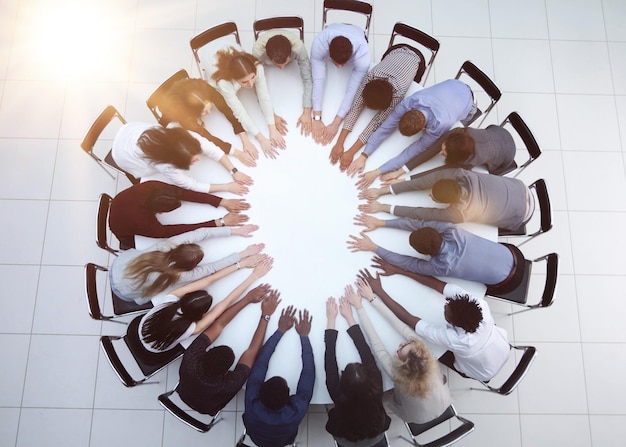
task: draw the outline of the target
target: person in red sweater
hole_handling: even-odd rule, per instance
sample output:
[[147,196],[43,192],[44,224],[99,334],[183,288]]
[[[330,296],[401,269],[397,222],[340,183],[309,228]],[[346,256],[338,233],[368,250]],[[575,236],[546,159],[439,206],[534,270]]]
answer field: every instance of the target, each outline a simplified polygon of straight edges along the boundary
[[[120,248],[126,249],[135,247],[134,236],[139,235],[157,238],[165,238],[204,227],[233,226],[241,225],[248,220],[248,216],[239,213],[244,210],[249,209],[250,205],[244,199],[226,199],[207,193],[196,192],[158,181],[148,181],[133,186],[117,194],[111,202],[109,214],[109,227],[120,242]],[[230,212],[223,217],[198,223],[164,225],[157,218],[157,213],[169,212],[180,207],[182,201],[205,203],[215,207],[222,206]]]

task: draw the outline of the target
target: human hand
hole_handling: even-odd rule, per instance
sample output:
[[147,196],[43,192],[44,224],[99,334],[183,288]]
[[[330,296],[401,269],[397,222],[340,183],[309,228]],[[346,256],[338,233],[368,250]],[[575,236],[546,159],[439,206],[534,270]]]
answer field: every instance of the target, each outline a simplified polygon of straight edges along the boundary
[[367,200],[369,202],[375,200],[380,197],[383,193],[383,189],[381,188],[371,188],[364,190],[360,191],[358,195],[359,199]]
[[322,140],[322,144],[325,145],[329,144],[333,139],[337,133],[339,128],[339,124],[334,121],[325,127],[323,136]]
[[242,147],[244,152],[248,154],[255,160],[257,160],[259,156],[258,150],[256,146],[252,143],[246,135],[246,137],[242,139]]
[[401,178],[395,179],[386,180],[382,180],[382,176],[381,179],[381,185],[385,187],[390,187],[394,184],[401,183],[405,181],[407,181]]
[[375,200],[364,204],[360,204],[358,207],[359,211],[372,214],[385,211],[384,206],[384,205]]
[[282,310],[280,318],[278,322],[278,330],[284,333],[292,327],[294,326],[295,320],[294,316],[297,310],[291,304],[287,308]]
[[246,215],[238,213],[227,213],[223,218],[225,226],[236,226],[241,225],[246,222],[248,221],[249,217]]
[[312,120],[312,133],[314,141],[318,144],[322,144],[323,142],[323,137],[325,129],[325,126],[321,120]]
[[352,177],[356,174],[360,174],[363,170],[365,166],[366,162],[366,158],[361,156],[359,156],[353,161],[351,163],[347,170],[347,173]]
[[254,156],[248,152],[245,151],[235,150],[232,153],[242,164],[248,167],[252,167],[256,166],[256,160]]
[[247,300],[251,303],[257,303],[263,301],[270,292],[270,288],[269,284],[262,284],[252,289],[247,293],[243,299]]
[[340,162],[340,169],[342,172],[347,170],[351,165],[354,155],[354,154],[349,151],[345,151],[341,157]]
[[245,199],[221,199],[220,205],[230,212],[236,212],[246,210],[250,208],[250,204],[245,201]]
[[263,136],[257,136],[257,139],[259,139],[263,153],[268,158],[275,159],[278,154],[278,150],[273,147],[271,141],[266,138]]
[[262,315],[272,315],[275,311],[279,303],[281,302],[280,297],[280,292],[274,289],[270,289],[269,293],[263,301],[262,300],[261,307]]
[[361,238],[353,235],[348,235],[352,240],[347,241],[347,245],[351,252],[366,251],[370,251],[375,252],[378,246],[372,242],[372,240],[361,232]]
[[266,254],[255,254],[241,259],[239,263],[241,268],[252,268],[257,266],[270,257]]
[[235,181],[240,184],[249,186],[253,184],[253,181],[251,177],[244,173],[240,171],[236,171],[232,176]]
[[247,248],[240,252],[240,258],[242,259],[259,254],[265,247],[265,243],[259,243],[255,244],[251,244]]
[[354,222],[358,225],[364,226],[367,228],[362,232],[368,232],[385,226],[385,221],[376,218],[362,213],[358,215],[354,218]]
[[339,160],[342,156],[344,152],[344,148],[342,144],[343,143],[337,142],[332,148],[329,157],[330,160],[332,165],[335,165]]
[[247,194],[249,191],[248,187],[235,181],[234,182],[228,183],[226,186],[226,191],[239,195]]
[[277,147],[281,149],[285,149],[286,147],[286,143],[284,139],[282,134],[278,131],[275,125],[273,126],[269,126],[270,136],[271,145],[274,147]]
[[301,337],[305,337],[309,335],[311,327],[312,317],[307,309],[298,311],[299,315],[298,320],[295,324],[295,330]]
[[327,319],[328,321],[332,321],[334,322],[338,314],[338,310],[337,303],[334,297],[329,297],[326,302],[326,313]]
[[390,181],[398,178],[404,174],[404,170],[401,168],[397,169],[397,170],[386,173],[381,176],[381,181],[388,182]]
[[375,264],[372,264],[372,267],[379,269],[384,272],[379,275],[384,276],[390,276],[396,274],[402,274],[403,269],[394,265],[383,259],[380,257],[376,256],[372,259]]
[[251,275],[255,277],[256,279],[260,278],[265,275],[272,269],[273,265],[273,258],[267,256],[255,266]]
[[259,229],[258,225],[251,224],[247,224],[236,228],[231,229],[231,235],[236,235],[246,237],[250,237],[252,232],[253,232]]
[[[382,285],[379,273],[377,272],[375,277],[370,273],[368,269],[359,270],[358,279],[364,281],[368,284],[371,289],[373,293],[380,294],[382,290]],[[373,294],[372,297],[373,299]]]
[[[372,301],[374,297],[372,288],[366,279],[365,279],[359,275],[356,282],[357,290],[359,298],[363,297],[367,299],[368,301]],[[365,272],[369,273],[366,269]],[[360,273],[362,272],[360,269]]]
[[339,300],[339,312],[346,320],[349,326],[356,324],[352,311],[352,306],[344,294]]
[[362,299],[360,295],[361,294],[356,293],[354,289],[351,285],[345,287],[345,297],[348,301],[355,309],[359,309],[362,308]]
[[374,181],[378,177],[379,173],[379,171],[377,170],[373,170],[359,175],[359,180],[356,184],[357,187],[361,190],[368,188]]
[[274,114],[275,126],[277,131],[283,136],[287,134],[288,130],[287,125],[287,121],[283,118],[276,114]]
[[311,134],[312,128],[312,121],[311,114],[310,110],[304,110],[302,114],[297,121],[297,127],[300,127],[301,134],[307,137]]

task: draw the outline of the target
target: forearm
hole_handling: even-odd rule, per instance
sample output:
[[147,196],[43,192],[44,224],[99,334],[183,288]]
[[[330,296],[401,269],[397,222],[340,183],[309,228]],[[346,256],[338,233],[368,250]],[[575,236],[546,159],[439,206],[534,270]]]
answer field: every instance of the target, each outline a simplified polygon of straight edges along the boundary
[[405,308],[390,297],[385,291],[381,289],[378,293],[378,296],[388,308],[392,311],[395,316],[403,322],[410,327],[414,327],[421,318],[420,318],[409,313]]
[[347,152],[349,154],[354,156],[364,145],[364,143],[359,139],[357,139],[350,148]]
[[261,317],[258,323],[248,348],[243,352],[240,358],[239,363],[245,364],[249,367],[252,367],[261,349],[268,325],[268,321]]

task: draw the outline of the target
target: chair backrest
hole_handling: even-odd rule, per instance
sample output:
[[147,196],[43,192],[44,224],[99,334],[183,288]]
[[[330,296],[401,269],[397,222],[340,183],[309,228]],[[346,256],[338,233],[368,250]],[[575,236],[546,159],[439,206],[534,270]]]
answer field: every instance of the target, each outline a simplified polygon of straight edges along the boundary
[[124,322],[115,319],[125,316],[144,313],[154,306],[151,302],[141,305],[121,299],[109,289],[112,302],[113,314],[109,315],[104,314],[100,302],[100,298],[98,292],[98,272],[108,272],[107,268],[89,262],[85,266],[85,287],[89,313],[92,318],[97,320],[110,321],[125,324]]
[[517,346],[511,345],[511,348],[524,351],[523,355],[513,371],[503,384],[499,387],[492,386],[486,383],[482,382],[489,390],[502,395],[507,395],[514,391],[528,372],[537,354],[536,348],[532,346]]
[[[502,95],[501,91],[489,77],[473,63],[468,60],[463,63],[454,79],[459,79],[464,75],[472,79],[474,83],[478,85],[489,98],[489,102],[487,107],[479,105],[480,114],[476,114],[474,119],[465,125],[469,126],[474,123],[479,116],[482,116],[476,127],[479,127],[501,97]],[[471,88],[476,98],[478,94],[475,88]]]
[[[436,56],[440,47],[439,41],[422,31],[400,22],[397,22],[394,26],[389,43],[388,48],[383,57],[393,48],[396,37],[400,36],[419,44],[421,48],[417,48],[412,45],[409,45],[421,55],[422,59],[419,69],[414,80],[418,83],[426,82]],[[422,49],[430,52],[430,56],[427,62],[424,58]]]
[[323,8],[322,29],[323,29],[327,26],[328,16],[328,12],[331,10],[347,11],[362,14],[365,18],[365,24],[363,28],[364,29],[365,39],[368,40],[372,13],[372,5],[363,1],[353,0],[324,0]]
[[280,17],[277,17],[261,19],[256,20],[253,24],[253,28],[255,39],[258,39],[261,32],[273,29],[297,29],[301,40],[304,41],[304,28],[303,19],[298,16],[284,16]]
[[[116,119],[119,121],[119,124],[126,124],[126,121],[117,109],[111,105],[108,105],[97,117],[92,124],[84,137],[80,145],[82,149],[98,163],[104,170],[107,174],[113,178],[116,177],[106,168],[107,164],[104,160],[106,155],[97,155],[94,150],[97,143],[105,129]],[[102,151],[106,153],[110,152],[110,147]]]
[[241,45],[240,39],[236,23],[234,22],[225,22],[210,28],[197,35],[190,40],[190,46],[200,74],[206,81],[207,77],[202,67],[199,52],[200,49],[209,43],[223,37],[233,35],[237,44]]
[[[148,379],[184,353],[184,348],[179,345],[170,350],[158,353],[152,353],[144,348],[139,338],[138,328],[142,315],[139,315],[132,320],[128,326],[126,334],[122,337],[118,336],[102,336],[100,340],[101,347],[109,363],[122,383],[127,387],[131,387],[142,384],[153,383],[155,382],[147,382]],[[114,346],[114,341],[123,338],[128,349],[144,377],[138,380],[134,378],[124,365]]]
[[175,73],[162,83],[150,96],[146,102],[147,106],[160,124],[165,127],[169,124],[169,120],[164,116],[162,111],[163,99],[174,83],[180,80],[189,78],[189,74],[186,70],[182,69]]
[[98,247],[107,251],[117,256],[120,250],[112,248],[109,243],[108,231],[108,220],[110,205],[112,200],[111,196],[105,193],[102,193],[99,198],[96,227],[97,229],[97,235],[96,242]]
[[526,242],[531,238],[548,231],[552,228],[552,223],[551,204],[546,183],[544,179],[539,179],[528,187],[535,190],[540,213],[540,226],[537,231],[529,235],[531,237],[524,241],[521,245]]
[[[412,442],[417,446],[422,447],[443,447],[451,445],[466,436],[474,430],[474,424],[473,422],[458,415],[453,405],[450,405],[440,416],[430,421],[421,424],[409,422],[404,423],[411,437]],[[453,430],[438,438],[422,444],[416,438],[420,435],[437,426],[453,419],[457,419],[461,424]]]
[[528,154],[528,159],[518,167],[513,177],[518,176],[526,167],[540,156],[542,152],[533,134],[527,125],[517,112],[513,111],[503,121],[499,126],[504,127],[507,123],[510,124],[520,137]]
[[200,432],[207,432],[221,419],[220,417],[221,411],[218,411],[209,422],[204,422],[193,416],[191,413],[175,403],[170,397],[175,393],[177,393],[177,387],[158,396],[158,400],[161,406],[163,407],[176,418],[190,427]]
[[550,253],[542,257],[534,260],[536,262],[542,260],[546,260],[546,281],[540,302],[534,307],[548,307],[552,305],[554,297],[558,275],[558,253]]

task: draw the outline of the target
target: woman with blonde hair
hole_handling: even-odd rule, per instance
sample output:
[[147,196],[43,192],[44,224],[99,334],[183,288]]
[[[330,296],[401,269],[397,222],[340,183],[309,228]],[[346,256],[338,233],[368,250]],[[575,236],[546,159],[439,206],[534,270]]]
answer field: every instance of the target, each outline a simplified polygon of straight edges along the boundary
[[[285,142],[283,137],[287,132],[286,121],[274,113],[272,103],[270,98],[263,66],[257,58],[251,54],[245,52],[239,47],[229,46],[218,51],[214,57],[214,65],[206,70],[210,75],[207,81],[216,87],[245,130],[256,137],[260,144],[265,155],[274,159],[278,153],[275,147],[285,149]],[[253,121],[237,96],[238,91],[243,87],[249,89],[255,88],[259,103],[269,129],[269,139],[260,131]]]
[[[443,413],[451,403],[451,395],[439,368],[438,360],[433,357],[428,348],[417,336],[413,330],[397,318],[373,292],[369,282],[380,282],[379,276],[374,277],[366,270],[360,273],[356,284],[357,292],[350,286],[346,297],[357,311],[360,322],[384,371],[391,377],[395,385],[391,397],[387,402],[394,413],[406,422],[423,423],[434,419]],[[394,355],[389,353],[382,342],[362,305],[363,297],[400,333],[405,341],[401,343]],[[381,286],[376,290],[382,290]]]
[[212,237],[224,237],[234,235],[249,237],[258,227],[254,225],[246,225],[238,227],[211,227],[201,228],[173,237],[142,250],[132,249],[122,251],[114,260],[109,271],[111,290],[121,299],[143,304],[151,300],[154,296],[175,285],[187,283],[208,275],[232,265],[238,265],[249,257],[256,255],[264,248],[264,244],[253,244],[240,252],[231,254],[217,261],[202,263],[205,253],[198,243]]

